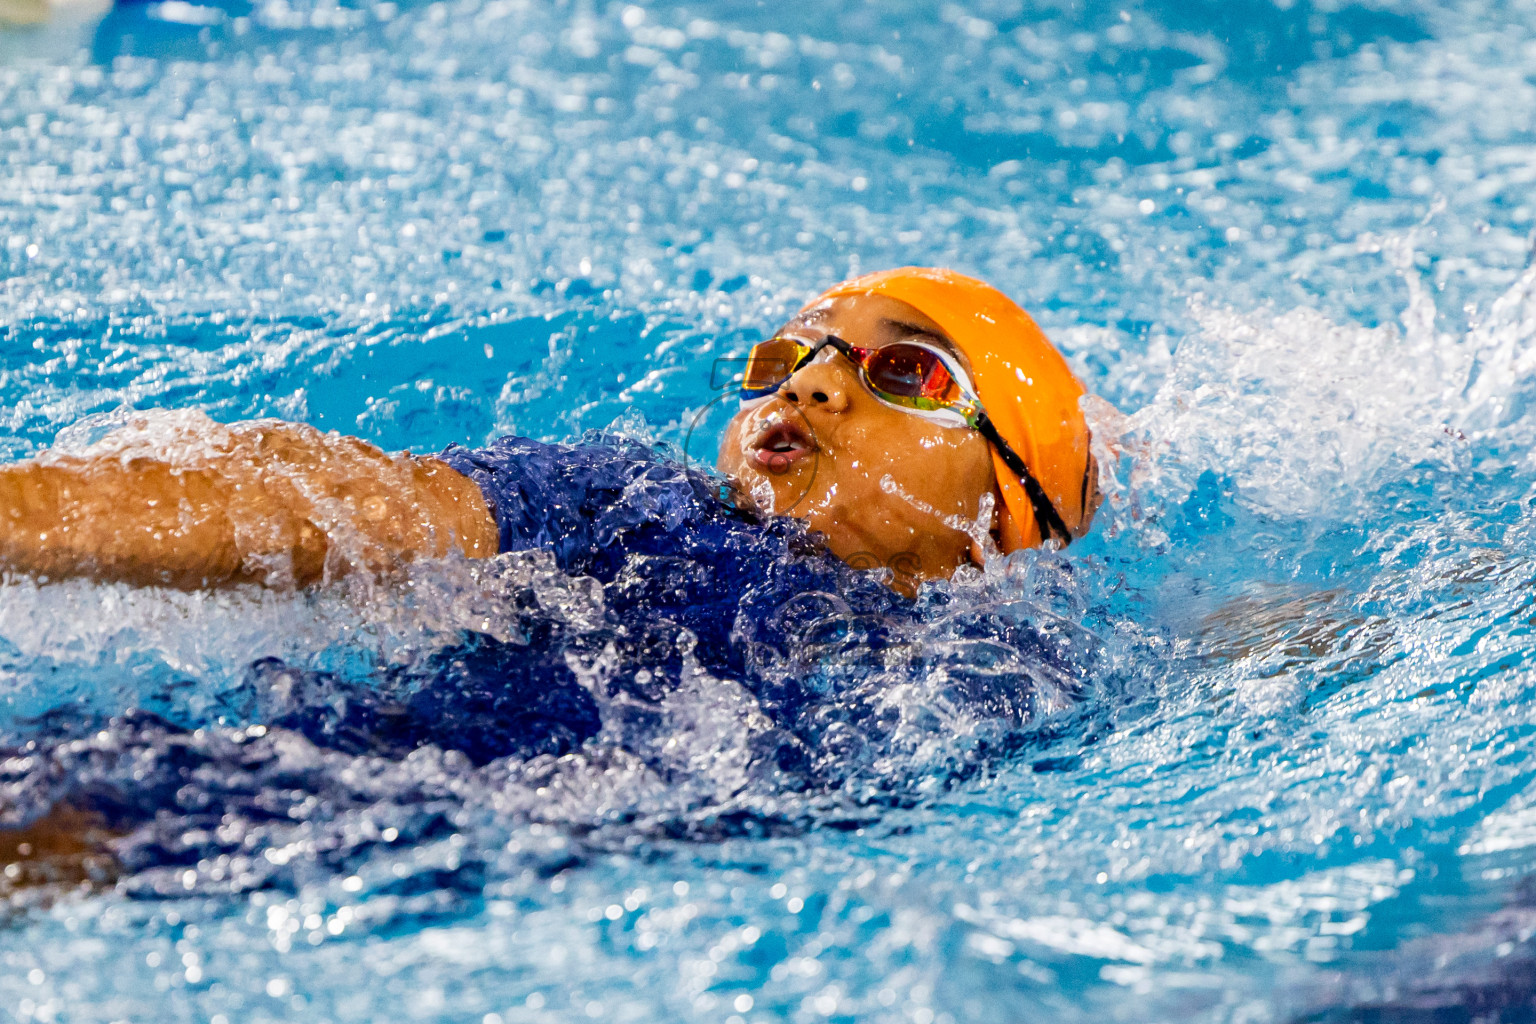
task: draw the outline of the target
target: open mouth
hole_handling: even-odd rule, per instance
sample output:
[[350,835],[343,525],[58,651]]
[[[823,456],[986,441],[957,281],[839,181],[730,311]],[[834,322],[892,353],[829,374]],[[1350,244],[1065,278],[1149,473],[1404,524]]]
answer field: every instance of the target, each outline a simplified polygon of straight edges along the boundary
[[748,445],[752,461],[761,468],[774,473],[782,473],[788,470],[794,463],[815,451],[817,446],[806,430],[796,423],[779,420],[768,424]]

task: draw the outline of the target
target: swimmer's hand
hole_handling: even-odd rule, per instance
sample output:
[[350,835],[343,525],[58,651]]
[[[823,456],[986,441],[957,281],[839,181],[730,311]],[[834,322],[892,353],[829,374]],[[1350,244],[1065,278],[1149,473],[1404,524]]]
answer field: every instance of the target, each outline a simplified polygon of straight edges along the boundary
[[442,557],[455,549],[472,558],[496,554],[497,526],[476,483],[433,458],[387,453],[361,440],[273,420],[222,425],[200,415],[181,414],[171,424],[146,418],[77,453],[46,452],[34,459],[0,468],[0,567],[50,578],[75,576],[190,589],[240,582],[298,588],[358,570],[379,574],[418,557]]

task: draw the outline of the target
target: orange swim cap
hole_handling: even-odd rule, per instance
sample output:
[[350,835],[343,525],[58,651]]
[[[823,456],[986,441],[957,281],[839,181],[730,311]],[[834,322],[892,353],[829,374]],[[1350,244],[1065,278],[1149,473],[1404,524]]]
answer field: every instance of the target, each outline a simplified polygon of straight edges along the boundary
[[[981,281],[946,269],[907,267],[860,276],[832,287],[807,306],[846,296],[875,293],[905,302],[933,319],[969,358],[980,402],[1001,436],[1019,454],[1074,537],[1086,533],[1096,504],[1096,470],[1090,451],[1090,434],[1078,400],[1087,392],[1029,315],[1003,293]],[[1043,533],[1024,485],[993,448],[993,462],[1002,499],[998,535],[1003,551],[1041,544]]]

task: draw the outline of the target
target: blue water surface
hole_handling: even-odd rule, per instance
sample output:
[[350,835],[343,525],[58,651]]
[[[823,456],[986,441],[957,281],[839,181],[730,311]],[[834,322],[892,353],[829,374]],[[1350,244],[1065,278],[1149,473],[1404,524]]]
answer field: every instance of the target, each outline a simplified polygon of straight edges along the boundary
[[[1030,308],[1090,385],[1109,498],[1093,534],[1066,553],[1025,552],[903,603],[835,566],[813,592],[730,622],[711,650],[615,573],[570,576],[547,551],[420,567],[392,585],[349,580],[311,593],[178,593],[12,577],[0,584],[0,739],[35,745],[0,761],[0,815],[20,824],[66,799],[127,808],[116,869],[93,886],[8,889],[0,946],[0,1007],[21,1021],[466,1022],[1522,1021],[1536,1019],[1536,781],[1531,768],[1536,531],[1535,8],[1517,0],[1202,0],[762,3],[296,0],[98,4],[0,6],[0,450],[8,459],[92,443],[121,425],[170,448],[192,417],[284,416],[424,453],[513,433],[559,442],[593,430],[658,448],[671,466],[712,462],[732,359],[831,281],[895,264],[944,264],[991,279]],[[366,697],[434,708],[434,681],[491,652],[529,651],[522,687],[555,679],[586,717],[559,745],[501,756],[447,736],[372,746],[333,729]],[[787,702],[762,679],[793,687],[805,762],[772,761]],[[814,558],[778,527],[765,573],[798,573]]]

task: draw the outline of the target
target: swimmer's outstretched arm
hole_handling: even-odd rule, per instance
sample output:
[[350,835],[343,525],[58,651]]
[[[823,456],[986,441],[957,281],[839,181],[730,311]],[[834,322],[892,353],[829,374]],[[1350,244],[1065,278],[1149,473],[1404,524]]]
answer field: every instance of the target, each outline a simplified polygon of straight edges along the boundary
[[173,444],[151,443],[145,436],[113,435],[79,455],[44,454],[0,469],[0,567],[49,577],[78,576],[189,589],[236,582],[299,587],[353,570],[383,571],[420,556],[442,556],[455,549],[473,558],[496,554],[498,530],[477,484],[433,458],[387,453],[359,439],[324,433],[304,425],[266,421],[221,425],[205,419],[178,427]]

